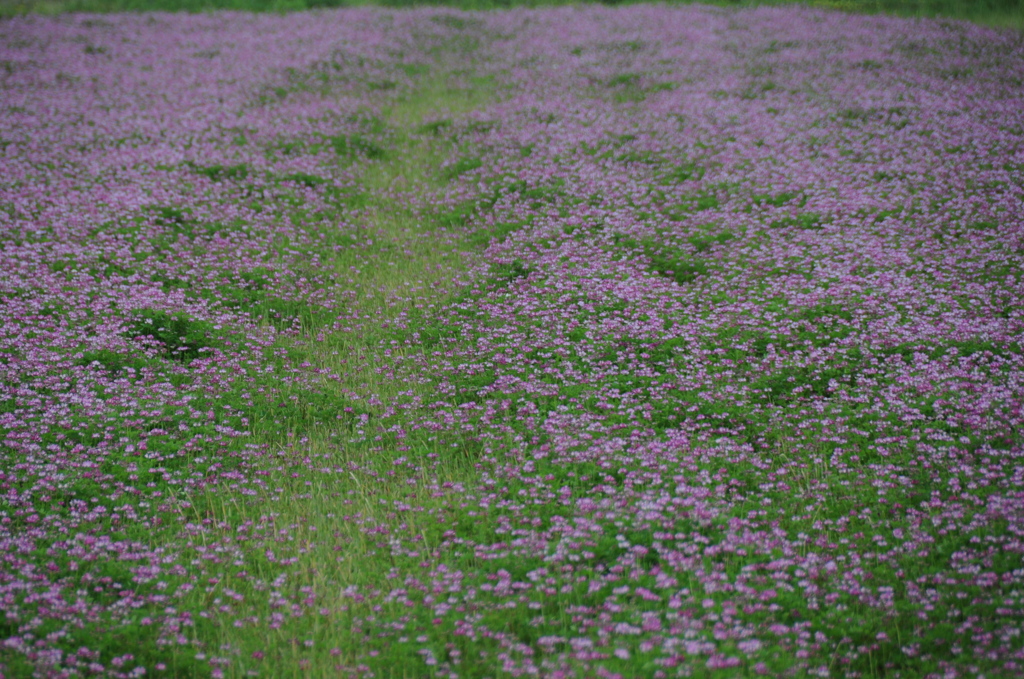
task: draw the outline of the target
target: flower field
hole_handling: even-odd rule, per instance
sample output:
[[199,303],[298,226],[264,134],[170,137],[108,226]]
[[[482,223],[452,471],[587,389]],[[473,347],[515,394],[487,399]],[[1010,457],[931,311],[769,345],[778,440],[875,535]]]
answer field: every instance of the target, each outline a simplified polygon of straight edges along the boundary
[[463,11],[358,9],[282,14],[128,14],[13,17],[0,23],[0,676],[145,677],[1010,677],[1024,674],[1024,48],[1020,35],[959,22],[854,15],[795,7],[743,8],[636,6]]

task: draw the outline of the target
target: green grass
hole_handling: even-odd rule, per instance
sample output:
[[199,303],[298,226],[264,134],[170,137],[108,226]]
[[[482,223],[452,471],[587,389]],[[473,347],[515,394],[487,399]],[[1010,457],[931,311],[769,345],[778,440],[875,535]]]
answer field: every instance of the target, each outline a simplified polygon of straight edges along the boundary
[[[429,398],[432,385],[406,384],[392,378],[387,369],[404,348],[383,349],[395,333],[386,325],[408,311],[394,300],[412,283],[433,291],[438,303],[450,295],[444,283],[473,260],[463,251],[483,248],[483,241],[468,247],[460,240],[432,237],[440,229],[467,229],[465,219],[455,223],[440,214],[436,225],[390,196],[396,186],[412,194],[439,192],[458,176],[443,168],[458,144],[445,133],[457,124],[431,126],[440,111],[454,120],[492,100],[496,90],[484,83],[465,89],[450,88],[441,74],[424,76],[416,90],[397,99],[381,116],[391,132],[388,145],[367,167],[360,180],[365,197],[364,225],[389,244],[393,267],[383,255],[380,264],[363,271],[359,297],[351,302],[362,316],[380,319],[356,332],[327,332],[321,342],[281,339],[284,349],[302,351],[306,360],[341,379],[323,382],[319,409],[310,410],[310,393],[303,393],[304,412],[272,412],[261,406],[250,410],[252,442],[280,445],[302,440],[302,454],[326,466],[360,469],[341,478],[292,474],[287,464],[267,478],[267,492],[255,502],[225,495],[208,494],[191,497],[181,511],[182,520],[232,526],[263,520],[272,502],[275,525],[294,526],[310,546],[289,571],[288,593],[306,587],[327,594],[321,605],[333,612],[328,620],[312,616],[288,621],[282,628],[237,629],[229,622],[242,613],[211,617],[194,635],[210,648],[237,649],[228,677],[276,667],[275,676],[297,676],[299,660],[308,664],[302,676],[336,676],[335,665],[351,661],[365,651],[367,641],[352,631],[351,621],[372,612],[346,600],[338,583],[365,588],[384,587],[382,573],[413,566],[394,556],[355,522],[334,518],[359,513],[367,520],[394,528],[393,506],[399,503],[442,511],[449,501],[431,490],[432,484],[474,483],[474,441],[458,437],[440,443],[429,432],[411,430],[403,437],[363,440],[346,407],[373,418],[380,409],[348,400],[354,391],[386,403],[400,402],[411,391]],[[444,526],[423,512],[403,518],[405,528],[421,536],[425,549],[440,541]],[[258,580],[271,581],[283,571],[255,550],[240,557],[241,568]],[[244,610],[254,616],[266,616],[266,594],[244,581],[231,584],[245,599]],[[389,676],[418,664],[412,650],[388,649]],[[404,455],[421,462],[443,444],[447,450],[431,465],[410,473],[394,463]],[[181,602],[185,610],[208,609],[208,594],[197,590]],[[114,369],[122,368],[117,356],[88,357]],[[316,639],[315,653],[295,643],[296,639]],[[401,615],[400,604],[384,608],[388,614]],[[291,395],[283,389],[276,400],[288,402]],[[419,303],[431,295],[418,291]],[[290,429],[286,438],[281,436],[282,425]],[[263,660],[252,656],[266,651]]]
[[[423,5],[443,5],[469,10],[486,10],[520,6],[535,7],[572,4],[586,4],[565,0],[0,0],[0,17],[29,13],[54,14],[69,12],[137,12],[141,11],[194,12],[229,10],[260,12],[282,12],[341,7],[375,5],[390,7],[409,7]],[[733,7],[765,5],[796,4],[854,12],[895,14],[900,16],[943,17],[963,19],[990,26],[1024,30],[1024,1],[1020,0],[699,0],[703,4]],[[609,5],[633,4],[636,0],[591,0]],[[670,0],[669,4],[686,4],[693,0]]]

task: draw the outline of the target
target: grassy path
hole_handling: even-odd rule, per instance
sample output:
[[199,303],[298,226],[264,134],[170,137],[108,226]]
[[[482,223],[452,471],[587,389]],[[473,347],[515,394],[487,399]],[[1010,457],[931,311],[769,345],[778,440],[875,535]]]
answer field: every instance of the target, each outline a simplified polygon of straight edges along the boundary
[[[434,305],[441,306],[457,291],[457,282],[477,256],[481,242],[468,243],[461,225],[451,223],[449,214],[426,206],[441,199],[450,182],[442,170],[457,151],[457,143],[446,132],[453,122],[489,103],[495,95],[489,79],[476,79],[452,87],[450,64],[472,57],[464,39],[443,46],[436,70],[417,72],[416,88],[399,96],[377,116],[389,133],[382,159],[369,164],[361,180],[366,203],[360,219],[362,228],[384,244],[388,253],[359,274],[363,284],[347,310],[349,327],[320,330],[283,342],[289,352],[299,351],[326,378],[317,385],[328,399],[355,400],[365,405],[366,421],[341,429],[328,423],[288,432],[284,464],[266,477],[266,493],[246,501],[219,495],[195,499],[182,518],[208,527],[193,546],[203,551],[232,541],[232,534],[246,526],[287,535],[288,542],[301,544],[290,562],[253,551],[235,563],[248,580],[230,590],[245,603],[201,627],[195,639],[202,647],[230,650],[226,676],[246,676],[246,672],[274,667],[273,676],[335,676],[338,667],[366,653],[365,642],[351,626],[354,619],[374,612],[349,601],[349,591],[386,589],[385,577],[396,565],[396,556],[374,534],[396,529],[422,535],[427,559],[437,519],[396,517],[395,506],[439,509],[448,504],[439,488],[469,485],[477,474],[454,456],[431,453],[443,444],[421,431],[406,435],[407,420],[392,405],[403,402],[413,415],[416,402],[436,396],[428,378],[416,384],[396,379],[393,369],[406,349],[396,345],[393,324]],[[303,601],[314,591],[325,617],[299,616],[249,633],[232,622],[248,617],[265,620],[287,601]],[[271,431],[252,440],[257,445],[282,444],[280,432]],[[218,598],[208,590],[185,606],[202,609]],[[375,424],[381,417],[388,421],[390,435]],[[349,258],[342,258],[336,266],[349,266]],[[270,598],[264,588],[272,581]]]

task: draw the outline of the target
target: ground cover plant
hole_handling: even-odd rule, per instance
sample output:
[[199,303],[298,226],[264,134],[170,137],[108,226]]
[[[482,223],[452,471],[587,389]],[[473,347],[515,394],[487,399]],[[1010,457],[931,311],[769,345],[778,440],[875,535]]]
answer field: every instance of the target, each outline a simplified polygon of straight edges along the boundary
[[[55,14],[69,12],[181,11],[204,12],[223,10],[262,12],[284,12],[314,9],[376,5],[391,7],[410,7],[422,5],[442,5],[467,10],[483,10],[506,9],[513,6],[544,7],[591,2],[618,6],[637,4],[637,0],[3,0],[0,4],[0,17],[29,13]],[[774,5],[795,5],[861,13],[884,13],[913,17],[942,17],[964,19],[991,26],[1024,29],[1024,4],[1019,0],[704,0],[700,4],[735,8]],[[695,0],[668,0],[669,4],[693,3]]]
[[0,671],[10,676],[620,677],[733,676],[939,677],[1020,675],[1024,661],[1024,390],[1024,286],[1024,48],[1018,35],[973,25],[780,7],[737,10],[639,5],[468,13],[448,9],[319,11],[314,13],[17,17],[0,23],[0,318]]

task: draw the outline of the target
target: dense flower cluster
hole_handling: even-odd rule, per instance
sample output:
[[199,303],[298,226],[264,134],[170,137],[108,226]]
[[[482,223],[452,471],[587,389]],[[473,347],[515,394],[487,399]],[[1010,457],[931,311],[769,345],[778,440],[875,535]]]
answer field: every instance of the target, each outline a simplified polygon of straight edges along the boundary
[[[973,26],[778,8],[738,11],[640,6],[467,14],[445,11],[28,19],[0,23],[2,286],[0,596],[6,617],[0,662],[27,662],[43,673],[198,671],[244,675],[285,667],[384,677],[399,666],[443,676],[673,676],[692,675],[944,676],[1024,673],[1024,49],[1018,37]],[[368,306],[369,270],[429,256],[430,247],[462,250],[466,277],[452,263],[447,297],[425,285],[375,291],[386,302]],[[462,112],[438,104],[411,123],[389,116],[440,74],[452,93],[491,88],[495,96]],[[435,150],[422,176],[379,181],[412,143]],[[399,236],[374,225],[382,202],[402,206],[414,227]],[[344,376],[362,371],[395,384],[386,394]],[[373,356],[345,350],[369,335],[381,338]],[[130,658],[126,634],[147,639]]]

